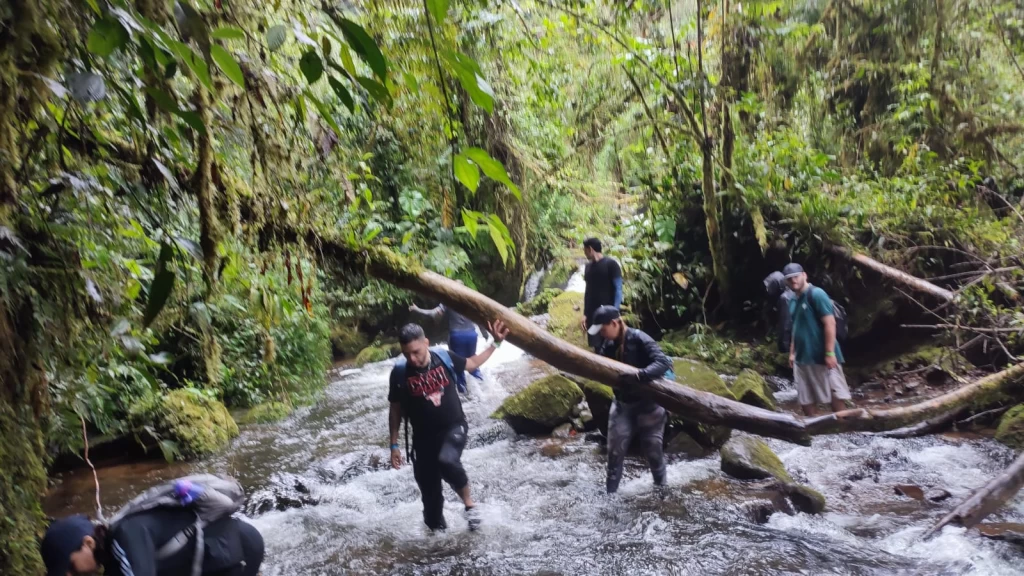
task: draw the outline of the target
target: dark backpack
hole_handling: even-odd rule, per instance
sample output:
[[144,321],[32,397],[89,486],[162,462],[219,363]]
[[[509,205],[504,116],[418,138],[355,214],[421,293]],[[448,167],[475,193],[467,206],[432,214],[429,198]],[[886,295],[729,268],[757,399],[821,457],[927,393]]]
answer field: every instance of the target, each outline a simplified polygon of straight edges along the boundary
[[240,484],[234,479],[227,476],[207,474],[197,474],[166,482],[144,492],[122,507],[108,522],[108,529],[112,532],[119,523],[130,516],[158,508],[181,508],[191,510],[196,515],[196,522],[174,536],[167,542],[160,545],[157,551],[157,559],[165,559],[181,551],[192,538],[196,540],[190,576],[201,575],[204,552],[203,530],[205,526],[235,513],[244,505],[245,494]]

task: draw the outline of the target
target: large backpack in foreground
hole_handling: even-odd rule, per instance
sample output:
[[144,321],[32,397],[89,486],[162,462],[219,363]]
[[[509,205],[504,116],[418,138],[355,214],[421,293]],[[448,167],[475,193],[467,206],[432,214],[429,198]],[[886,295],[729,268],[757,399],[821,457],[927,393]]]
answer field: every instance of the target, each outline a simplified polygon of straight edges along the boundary
[[243,507],[245,496],[244,490],[236,480],[228,476],[207,474],[199,474],[176,479],[154,487],[141,494],[120,509],[109,522],[109,528],[112,532],[120,522],[131,516],[158,508],[180,508],[192,511],[196,517],[196,522],[173,537],[157,550],[157,559],[164,559],[172,556],[182,550],[190,540],[195,539],[196,543],[190,576],[201,576],[204,553],[203,530],[205,526],[232,515]]

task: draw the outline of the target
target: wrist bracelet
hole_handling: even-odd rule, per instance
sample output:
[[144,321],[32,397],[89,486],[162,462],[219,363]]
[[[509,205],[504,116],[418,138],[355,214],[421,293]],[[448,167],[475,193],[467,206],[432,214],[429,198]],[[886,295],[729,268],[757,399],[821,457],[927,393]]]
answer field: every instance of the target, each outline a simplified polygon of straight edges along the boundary
[[399,444],[391,444],[390,447],[391,450],[399,450],[400,448]]
[[492,345],[496,348],[500,348],[502,341],[493,340]]
[[830,357],[834,357],[836,356],[835,352],[825,352],[825,356]]

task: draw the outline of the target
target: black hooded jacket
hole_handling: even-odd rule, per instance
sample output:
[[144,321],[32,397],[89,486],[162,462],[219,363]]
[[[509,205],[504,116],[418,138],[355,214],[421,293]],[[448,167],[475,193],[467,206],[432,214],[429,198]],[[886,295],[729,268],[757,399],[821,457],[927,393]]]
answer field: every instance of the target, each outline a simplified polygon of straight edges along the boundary
[[[641,330],[627,327],[621,357],[619,357],[619,349],[617,341],[605,340],[597,352],[606,357],[612,358],[639,369],[638,380],[648,382],[661,377],[672,368],[672,363],[659,346],[651,337]],[[636,392],[620,386],[615,389],[615,397],[619,402],[632,403],[644,399]]]

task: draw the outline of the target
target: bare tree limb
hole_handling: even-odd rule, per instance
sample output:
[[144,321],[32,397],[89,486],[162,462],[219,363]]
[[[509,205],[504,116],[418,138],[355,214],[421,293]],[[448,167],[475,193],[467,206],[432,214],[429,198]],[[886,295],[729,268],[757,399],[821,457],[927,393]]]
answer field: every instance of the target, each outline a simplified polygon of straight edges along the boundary
[[909,287],[913,290],[931,295],[949,303],[954,300],[954,293],[950,291],[913,276],[890,266],[886,265],[863,254],[854,252],[847,248],[836,245],[829,247],[832,252],[845,258],[860,266],[874,271],[889,279]]
[[956,523],[966,528],[970,528],[978,524],[987,516],[999,508],[1019,491],[1024,483],[1024,453],[1022,453],[1009,467],[978,490],[925,533],[922,537],[926,539],[937,533],[945,526],[951,523]]

